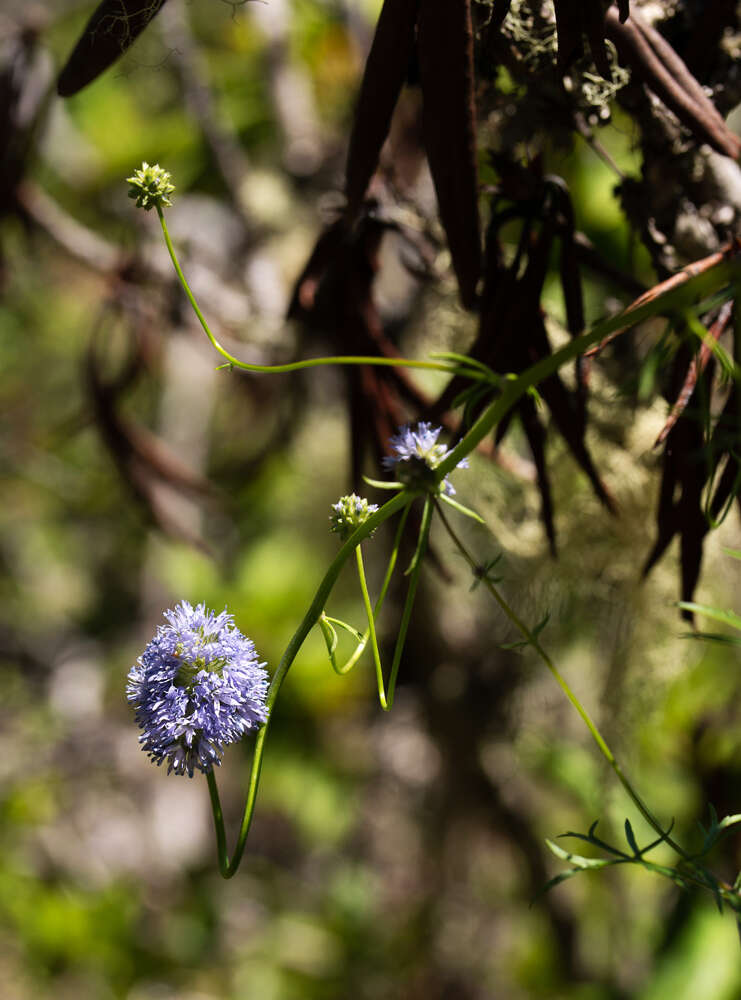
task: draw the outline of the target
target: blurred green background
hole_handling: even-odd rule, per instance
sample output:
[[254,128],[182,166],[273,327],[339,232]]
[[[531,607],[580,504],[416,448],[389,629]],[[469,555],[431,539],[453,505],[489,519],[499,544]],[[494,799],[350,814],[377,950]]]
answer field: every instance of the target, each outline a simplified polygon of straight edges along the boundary
[[[218,878],[205,780],[168,777],[144,758],[124,695],[125,676],[167,608],[181,598],[231,610],[271,668],[277,662],[337,545],[325,529],[330,504],[348,488],[348,443],[342,377],[332,370],[257,380],[221,371],[173,285],[155,219],[134,210],[123,180],[144,159],[168,167],[178,187],[169,223],[205,310],[241,357],[278,358],[327,349],[320,331],[307,337],[282,321],[290,291],[341,188],[343,158],[355,90],[379,4],[368,0],[273,0],[246,5],[172,1],[125,60],[66,103],[51,95],[32,137],[22,205],[2,219],[3,284],[0,305],[0,598],[0,992],[5,999],[250,1000],[526,998],[674,1000],[741,997],[738,933],[732,917],[646,873],[625,868],[575,879],[533,902],[538,890],[560,867],[543,840],[600,818],[603,836],[619,841],[626,814],[644,841],[649,833],[605,767],[573,711],[531,655],[500,649],[515,637],[439,533],[432,542],[447,575],[427,569],[402,670],[397,704],[388,716],[378,709],[369,660],[344,679],[332,674],[318,633],[308,641],[277,702],[252,834],[241,870],[230,883]],[[601,433],[594,450],[621,509],[617,518],[606,515],[558,442],[551,445],[561,557],[548,558],[532,482],[481,457],[455,476],[460,498],[485,514],[494,532],[461,529],[482,559],[503,551],[503,587],[515,607],[532,623],[551,613],[543,639],[655,810],[693,845],[710,799],[721,813],[739,811],[739,661],[734,649],[686,641],[677,614],[675,553],[642,585],[637,572],[651,542],[659,460],[650,448],[665,414],[663,403],[636,407],[628,391],[597,371],[592,404]],[[575,196],[578,226],[625,267],[642,266],[613,196],[614,176],[586,146],[552,151],[548,168],[565,176]],[[85,23],[92,6],[58,0],[39,10],[11,6],[0,23],[6,66],[22,22],[41,32],[28,78],[42,97]],[[465,346],[473,330],[451,298],[433,290],[422,295],[401,345],[414,352]],[[741,545],[734,517],[711,536],[698,600],[738,607],[738,566],[721,548]],[[219,776],[231,838],[236,833],[250,747],[231,748]],[[619,120],[602,138],[625,171],[637,170],[628,124]],[[349,574],[330,601],[329,611],[361,625],[362,603]],[[738,836],[716,858],[718,872],[732,879],[741,862]],[[587,288],[590,322],[605,313],[607,290],[595,282]],[[387,539],[380,533],[367,557],[376,583]],[[384,641],[392,641],[398,610],[390,609]],[[198,87],[210,103],[199,121]],[[225,179],[218,148],[235,171]]]

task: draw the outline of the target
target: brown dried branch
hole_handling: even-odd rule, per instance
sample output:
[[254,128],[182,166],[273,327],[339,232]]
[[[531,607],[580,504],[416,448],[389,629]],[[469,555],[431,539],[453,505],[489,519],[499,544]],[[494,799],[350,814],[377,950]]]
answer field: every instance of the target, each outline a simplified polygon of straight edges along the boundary
[[0,215],[14,211],[16,190],[25,173],[29,154],[49,102],[52,76],[51,58],[40,46],[41,33],[45,25],[45,16],[37,7],[26,11],[20,24],[6,27],[0,26],[0,39],[3,43],[0,49],[0,132],[3,148],[0,158]]
[[40,187],[32,182],[26,181],[17,188],[17,199],[25,213],[69,253],[94,271],[108,275],[123,271],[128,259],[115,245],[81,223],[68,213]]
[[156,435],[122,415],[118,410],[121,394],[139,375],[142,365],[140,345],[136,344],[118,372],[111,376],[103,374],[103,327],[105,318],[111,309],[118,311],[119,305],[110,301],[102,309],[89,343],[85,368],[86,380],[96,426],[106,449],[110,455],[123,481],[151,518],[163,531],[207,551],[207,546],[202,537],[174,519],[169,506],[164,500],[159,487],[164,484],[177,491],[183,490],[203,496],[214,495],[214,488],[208,481],[186,466]]
[[[697,355],[692,359],[683,385],[676,400],[671,409],[665,425],[654,443],[655,448],[664,442],[689,402],[695,389],[698,377],[705,369],[712,354],[712,348],[709,343],[703,342]],[[731,319],[733,308],[733,302],[727,302],[722,307],[719,315],[710,327],[708,332],[711,339],[717,342],[725,331]]]
[[611,9],[606,14],[605,26],[608,37],[615,43],[620,57],[650,88],[691,132],[701,142],[706,142],[718,151],[735,159],[741,154],[741,140],[726,126],[725,122],[698,82],[668,42],[651,26],[646,23],[635,12],[626,23],[621,22],[615,11]]
[[[653,301],[662,295],[679,287],[690,279],[706,272],[718,265],[728,258],[737,255],[741,249],[741,244],[737,241],[733,241],[720,250],[701,260],[688,265],[672,276],[649,289],[632,302],[624,311],[625,315],[629,318],[630,313],[641,306]],[[599,354],[605,347],[617,337],[631,328],[632,324],[629,322],[604,338],[599,344],[585,352],[584,357],[589,358]]]

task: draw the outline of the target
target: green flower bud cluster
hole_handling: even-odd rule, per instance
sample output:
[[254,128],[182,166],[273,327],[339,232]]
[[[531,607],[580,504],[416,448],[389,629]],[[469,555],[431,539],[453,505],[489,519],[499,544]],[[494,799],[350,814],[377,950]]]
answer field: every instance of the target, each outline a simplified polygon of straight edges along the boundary
[[332,506],[332,513],[330,517],[330,530],[338,533],[343,541],[349,537],[355,530],[367,521],[370,516],[378,510],[378,506],[370,503],[365,499],[358,496],[354,494],[341,497],[339,501]]
[[145,161],[140,169],[136,170],[132,176],[126,179],[131,186],[128,193],[129,197],[136,200],[136,206],[149,211],[152,207],[170,206],[172,203],[168,197],[175,189],[170,173],[162,168],[158,164],[150,165]]

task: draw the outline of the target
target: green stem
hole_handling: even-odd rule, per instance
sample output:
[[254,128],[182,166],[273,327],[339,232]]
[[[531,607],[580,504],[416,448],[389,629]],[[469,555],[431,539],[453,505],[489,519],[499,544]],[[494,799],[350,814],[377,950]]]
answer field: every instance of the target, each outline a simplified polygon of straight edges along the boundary
[[425,503],[419,537],[411,568],[411,577],[389,677],[388,691],[385,690],[383,672],[375,627],[375,621],[381,610],[397,560],[402,535],[411,504],[405,507],[397,530],[385,577],[376,605],[372,609],[364,568],[361,547],[357,547],[356,556],[359,581],[368,623],[368,627],[357,649],[341,672],[346,672],[357,660],[364,650],[369,638],[373,653],[379,701],[384,711],[389,711],[393,704],[396,681],[417,587],[422,558],[425,550],[431,521],[432,505],[428,496]]
[[393,704],[398,673],[414,602],[422,563],[422,558],[426,549],[430,529],[433,505],[432,497],[427,494],[423,510],[418,543],[413,559],[409,586],[400,624],[390,672],[385,705],[381,700],[384,710],[389,711]]
[[377,640],[375,626],[374,609],[372,608],[365,575],[361,546],[357,546],[356,551],[356,559],[360,586],[368,622],[368,632],[373,654],[379,698],[382,708],[387,709],[388,705],[384,689],[383,674]]
[[[383,606],[388,589],[396,564],[402,536],[410,508],[409,502],[402,512],[395,535],[384,580],[373,612],[374,619],[378,618]],[[365,650],[370,634],[370,627],[361,636],[354,652],[343,666],[338,667],[334,656],[330,654],[330,661],[336,673],[341,676],[347,674],[358,661]],[[323,613],[324,619],[329,622],[339,624],[348,629],[347,625],[327,616]]]
[[394,539],[387,569],[375,607],[373,615],[377,618],[383,606],[398,557],[401,541],[411,505],[410,502],[403,510]]
[[[458,366],[451,363],[376,356],[335,356],[309,359],[280,365],[259,365],[246,363],[240,360],[224,348],[211,331],[204,315],[199,306],[183,272],[170,236],[162,208],[156,205],[165,242],[177,276],[194,311],[211,344],[220,355],[228,362],[228,366],[252,373],[286,373],[299,370],[330,365],[369,365],[391,367],[401,367],[437,371],[451,375],[456,373]],[[466,377],[472,380],[489,381],[490,377],[485,371],[477,372],[472,369],[466,371]]]
[[[328,650],[329,659],[333,669],[337,675],[343,676],[349,672],[363,652],[367,643],[367,636],[360,633],[357,629],[338,619],[329,616],[323,611],[318,620],[320,626],[324,635]],[[331,640],[327,636],[327,627],[332,628],[336,625],[352,634],[357,644],[355,651],[347,662],[343,666],[338,666],[334,648],[330,645]],[[337,638],[335,631],[335,645]]]
[[511,376],[506,379],[501,395],[487,407],[464,436],[435,470],[437,480],[442,481],[464,457],[468,456],[494,428],[530,387],[537,385],[564,365],[621,328],[634,325],[650,317],[680,309],[713,293],[731,282],[739,282],[739,260],[729,258],[707,271],[694,276],[654,300],[620,314],[595,326],[591,330],[572,340],[562,348],[538,362],[516,377]]
[[229,860],[227,851],[225,827],[218,789],[213,767],[207,773],[207,780],[217,841],[217,853],[220,872],[224,878],[229,878]]
[[397,494],[378,510],[345,541],[325,574],[305,615],[286,648],[270,684],[266,698],[267,720],[259,729],[256,737],[246,801],[237,842],[231,859],[227,857],[225,839],[223,833],[223,820],[214,776],[209,774],[209,788],[217,835],[221,874],[225,878],[231,878],[237,871],[243,854],[254,811],[263,759],[265,741],[272,716],[272,710],[283,682],[307,636],[319,619],[331,591],[344,565],[360,543],[401,508],[409,504],[413,496],[405,490]]
[[334,663],[333,665],[336,673],[340,676],[346,675],[356,664],[364,652],[368,641],[368,636],[367,631],[362,636],[356,647],[356,649],[348,659],[345,664],[338,668]]
[[[492,581],[484,574],[482,581],[506,616],[520,633],[535,650],[568,699],[579,714],[601,752],[612,768],[623,787],[643,817],[656,832],[685,860],[689,860],[687,853],[669,836],[633,787],[599,730],[547,653],[541,645],[537,637],[519,617],[506,601]],[[436,504],[442,522],[452,540],[473,570],[478,570],[478,563],[452,527],[440,505]]]
[[[395,570],[402,538],[412,503],[408,503],[402,512],[391,549],[388,564],[376,605],[373,610],[374,632],[375,638],[375,620],[380,614]],[[369,617],[368,627],[363,634],[362,648],[358,648],[348,662],[351,666],[357,662],[367,645],[371,627]],[[378,692],[382,706],[385,700],[381,696],[382,687],[379,687]],[[374,658],[378,656],[378,647],[376,643],[373,652]],[[379,669],[377,665],[376,670],[377,678]]]
[[729,356],[722,346],[711,336],[710,332],[691,309],[684,309],[682,313],[682,318],[690,332],[695,335],[701,344],[705,346],[718,361],[722,370],[726,376],[738,382],[741,375],[741,370],[735,360]]

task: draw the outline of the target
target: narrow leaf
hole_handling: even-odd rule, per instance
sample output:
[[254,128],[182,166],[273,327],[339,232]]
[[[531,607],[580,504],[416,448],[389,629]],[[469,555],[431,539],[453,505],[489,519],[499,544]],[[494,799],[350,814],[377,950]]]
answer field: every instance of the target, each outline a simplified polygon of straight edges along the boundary
[[741,638],[734,636],[730,636],[718,633],[702,632],[695,632],[681,633],[678,638],[697,639],[716,642],[737,647],[741,646]]
[[484,525],[486,524],[485,520],[478,514],[472,510],[450,497],[441,492],[440,497],[441,500],[460,513]]
[[[430,352],[430,359],[434,359],[454,361],[461,365],[461,369],[470,368],[474,369],[487,375],[490,381],[495,384],[499,384],[502,380],[504,376],[495,372],[488,366],[481,361],[473,357],[455,352],[443,351],[445,352]],[[462,371],[457,374],[466,374]]]
[[550,612],[547,612],[543,619],[532,629],[532,633],[534,637],[538,637],[548,623],[550,619]]
[[735,814],[724,817],[718,824],[719,830],[724,830],[730,827],[741,823],[741,814]]
[[326,621],[338,626],[348,633],[357,641],[363,641],[364,637],[362,633],[353,626],[339,619],[328,617],[330,616],[325,616]]
[[629,861],[631,858],[622,851],[606,843],[606,842],[595,836],[594,831],[598,822],[599,821],[595,821],[590,828],[590,832],[586,835],[570,831],[560,835],[560,838],[572,838],[579,839],[592,844],[622,859]]
[[625,830],[626,839],[631,849],[636,857],[640,857],[641,853],[636,840],[632,826],[628,818],[626,818],[624,826]]
[[581,869],[600,869],[608,866],[614,863],[611,859],[600,859],[588,858],[571,853],[547,838],[546,843],[552,853],[560,859],[568,862]]
[[363,480],[369,485],[382,490],[400,490],[404,488],[404,484],[393,481],[379,481],[363,475]]
[[688,611],[702,614],[707,617],[728,625],[738,630],[741,630],[741,617],[731,611],[724,611],[720,609],[687,601],[680,601],[677,606]]
[[577,868],[573,868],[562,872],[549,880],[536,894],[533,898],[532,902],[534,903],[542,896],[559,884],[581,873],[583,869]]
[[330,658],[334,656],[338,643],[338,637],[336,631],[323,613],[319,618],[319,624],[323,634]]

